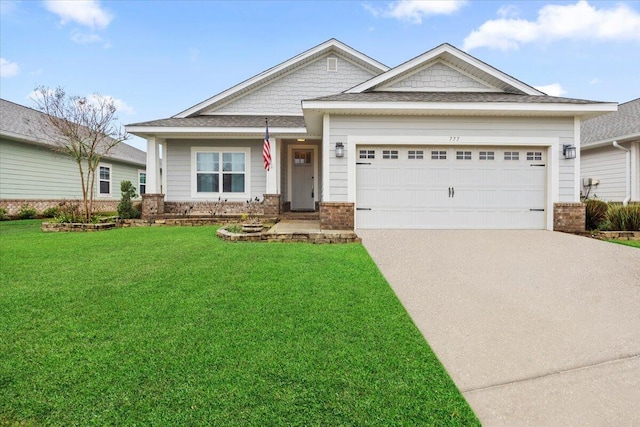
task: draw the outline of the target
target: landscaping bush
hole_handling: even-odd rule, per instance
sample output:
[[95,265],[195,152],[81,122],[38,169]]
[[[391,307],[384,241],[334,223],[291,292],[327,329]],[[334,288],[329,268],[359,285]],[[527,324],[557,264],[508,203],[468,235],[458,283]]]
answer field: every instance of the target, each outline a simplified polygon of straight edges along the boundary
[[9,216],[7,214],[7,210],[4,208],[0,208],[0,221],[4,220],[8,220],[9,218]]
[[83,218],[80,213],[80,206],[79,202],[75,201],[65,201],[60,204],[59,210],[59,214],[55,218],[55,222],[62,223],[74,223],[83,222]]
[[136,189],[130,181],[125,180],[121,182],[121,200],[119,203],[117,208],[120,218],[125,219],[137,218],[140,216],[140,212],[134,208],[131,199],[137,197]]
[[586,223],[585,221],[586,230],[593,230],[600,229],[603,225],[607,218],[608,204],[602,200],[594,199],[589,199],[585,201],[586,207]]
[[607,229],[617,231],[640,231],[640,205],[632,205],[624,206],[616,204],[611,204],[607,212],[606,221],[605,225]]
[[52,207],[45,209],[43,212],[43,216],[46,218],[53,218],[57,217],[60,213],[60,209],[57,207]]
[[37,213],[36,209],[32,207],[27,204],[23,204],[18,214],[18,218],[23,219],[31,219],[36,217]]

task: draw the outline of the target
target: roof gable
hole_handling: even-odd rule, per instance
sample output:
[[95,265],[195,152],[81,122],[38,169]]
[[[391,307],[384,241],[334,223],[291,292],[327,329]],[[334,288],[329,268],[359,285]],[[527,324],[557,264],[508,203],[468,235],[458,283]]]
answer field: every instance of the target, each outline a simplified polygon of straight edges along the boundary
[[[277,81],[298,70],[323,58],[331,56],[340,58],[352,67],[356,67],[363,71],[366,79],[389,70],[388,67],[335,39],[331,39],[294,57],[208,99],[174,116],[176,118],[183,118],[205,113],[210,114],[223,106],[228,105],[238,99],[266,86],[270,83]],[[354,83],[345,81],[340,91],[353,85]],[[304,94],[300,94],[299,100],[305,98]],[[340,64],[338,64],[338,73],[340,70]],[[362,81],[362,74],[358,80]],[[301,110],[296,113],[301,115]]]
[[[431,73],[421,74],[436,64],[441,64],[439,68],[446,67],[445,71],[455,77],[455,81],[447,79],[446,73],[439,77],[440,83],[435,82],[436,86],[447,82],[446,87],[430,88],[423,81],[419,87],[400,86],[417,92],[426,90],[449,91],[490,91],[528,95],[545,95],[542,92],[504,73],[451,45],[445,43],[414,58],[390,70],[344,92],[347,93],[359,93],[371,91],[393,91],[399,89],[392,86],[406,79],[410,82],[428,75],[432,77],[436,69],[432,69]],[[472,86],[480,84],[480,88],[464,87],[465,85]]]
[[421,67],[418,67],[410,73],[404,73],[388,82],[373,90],[376,91],[398,91],[445,92],[449,91],[464,92],[503,92],[499,89],[491,86],[477,78],[462,71],[440,59],[428,63]]

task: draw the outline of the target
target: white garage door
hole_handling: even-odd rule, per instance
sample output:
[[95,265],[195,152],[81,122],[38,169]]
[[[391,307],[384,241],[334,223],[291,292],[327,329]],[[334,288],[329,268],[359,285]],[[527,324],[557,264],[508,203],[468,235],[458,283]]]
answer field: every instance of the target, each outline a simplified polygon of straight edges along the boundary
[[356,219],[358,228],[415,228],[438,229],[545,229],[545,201],[546,149],[531,147],[367,147],[359,146],[357,150]]

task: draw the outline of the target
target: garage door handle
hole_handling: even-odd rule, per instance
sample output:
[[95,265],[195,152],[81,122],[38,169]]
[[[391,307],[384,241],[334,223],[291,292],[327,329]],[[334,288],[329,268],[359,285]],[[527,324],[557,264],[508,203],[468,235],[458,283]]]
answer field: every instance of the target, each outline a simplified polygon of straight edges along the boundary
[[452,189],[450,186],[448,189],[449,193],[448,197],[451,198]]
[[451,197],[453,198],[455,195],[455,190],[453,186],[451,189]]
[[356,210],[361,211],[370,211],[373,209],[369,208],[356,208]]
[[534,208],[530,209],[530,211],[544,212],[546,210],[544,209],[532,209]]

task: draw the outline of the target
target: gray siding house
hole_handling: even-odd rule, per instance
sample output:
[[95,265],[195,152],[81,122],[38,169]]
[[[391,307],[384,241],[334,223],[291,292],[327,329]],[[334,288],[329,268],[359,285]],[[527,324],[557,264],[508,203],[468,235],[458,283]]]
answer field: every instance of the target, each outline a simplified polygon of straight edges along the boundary
[[584,197],[600,199],[606,201],[622,202],[627,201],[640,202],[640,97],[619,105],[618,111],[584,121],[581,127],[581,139],[582,161],[581,166],[582,188]]
[[[0,99],[0,207],[6,208],[10,215],[15,215],[24,203],[34,207],[39,213],[66,200],[82,200],[82,192],[77,164],[67,156],[56,151],[56,146],[51,137],[52,133],[42,113],[30,108],[5,100]],[[112,149],[108,157],[104,157],[100,165],[99,174],[96,178],[95,199],[97,210],[108,211],[115,211],[120,198],[120,181],[130,180],[140,191],[144,189],[146,177],[146,153],[126,144],[122,143]]]
[[[616,110],[618,104],[550,96],[446,43],[392,69],[333,38],[169,118],[127,125],[127,131],[147,139],[148,194],[143,201],[143,215],[179,212],[186,205],[196,213],[207,213],[224,201],[230,211],[241,211],[247,200],[264,199],[264,211],[318,211],[323,229],[368,228],[561,229],[563,218],[580,218],[580,121]],[[269,126],[270,169],[262,166],[266,118]],[[158,155],[162,150],[165,164],[161,178]]]

